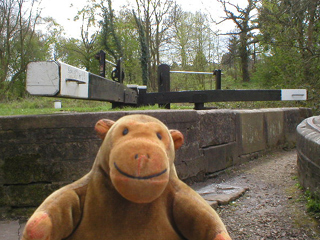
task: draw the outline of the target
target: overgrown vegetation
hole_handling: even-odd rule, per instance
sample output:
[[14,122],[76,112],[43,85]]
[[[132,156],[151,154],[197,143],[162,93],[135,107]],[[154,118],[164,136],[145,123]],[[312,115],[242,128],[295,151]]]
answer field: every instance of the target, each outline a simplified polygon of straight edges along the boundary
[[319,193],[318,195],[308,190],[306,190],[305,194],[307,202],[307,209],[312,215],[314,217],[318,220],[320,220],[320,197]]
[[295,177],[291,178],[297,182],[294,187],[291,188],[291,190],[290,194],[297,193],[299,196],[298,201],[301,201],[306,207],[307,211],[311,217],[312,217],[317,220],[318,223],[320,223],[320,196],[319,192],[312,192],[308,189],[303,188],[302,186],[299,182],[299,180],[298,176],[293,176]]

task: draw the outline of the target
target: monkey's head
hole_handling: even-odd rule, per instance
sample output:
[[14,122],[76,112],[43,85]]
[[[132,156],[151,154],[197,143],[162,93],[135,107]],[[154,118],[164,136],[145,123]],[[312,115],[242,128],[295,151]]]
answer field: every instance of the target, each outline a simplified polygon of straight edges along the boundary
[[99,120],[96,124],[95,129],[97,133],[103,141],[96,160],[101,167],[110,177],[112,183],[117,191],[125,198],[130,201],[137,203],[148,203],[153,201],[159,197],[165,189],[171,177],[177,176],[174,165],[175,151],[180,148],[184,141],[183,135],[177,130],[169,130],[162,122],[155,118],[145,115],[130,115],[121,118],[116,122],[106,119]]

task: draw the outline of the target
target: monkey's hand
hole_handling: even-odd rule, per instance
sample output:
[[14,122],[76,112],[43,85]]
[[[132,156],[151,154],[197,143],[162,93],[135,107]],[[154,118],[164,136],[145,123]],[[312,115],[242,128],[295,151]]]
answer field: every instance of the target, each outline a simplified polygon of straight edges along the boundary
[[52,222],[49,216],[46,212],[37,212],[31,217],[26,226],[22,238],[22,240],[50,240],[50,236],[52,232]]

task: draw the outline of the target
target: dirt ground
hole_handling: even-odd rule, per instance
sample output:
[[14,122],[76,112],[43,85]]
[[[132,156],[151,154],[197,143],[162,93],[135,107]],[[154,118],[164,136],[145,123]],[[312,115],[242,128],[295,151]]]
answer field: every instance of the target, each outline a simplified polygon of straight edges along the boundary
[[320,224],[308,214],[306,210],[306,202],[303,196],[303,193],[298,184],[296,164],[297,156],[295,150],[284,151],[280,150],[248,162],[242,165],[226,171],[215,178],[208,180],[214,183],[221,183],[234,186],[245,187],[250,188],[243,196],[227,205],[218,207],[217,211],[225,224],[230,234],[233,239],[259,240],[266,239],[302,239],[320,239]]

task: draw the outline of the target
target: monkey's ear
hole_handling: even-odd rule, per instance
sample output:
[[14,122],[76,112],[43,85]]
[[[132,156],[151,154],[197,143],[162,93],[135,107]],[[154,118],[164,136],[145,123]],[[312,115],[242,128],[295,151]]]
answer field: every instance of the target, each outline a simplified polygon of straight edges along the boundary
[[170,133],[172,137],[174,143],[174,147],[176,151],[178,149],[183,145],[184,141],[184,137],[182,133],[180,131],[176,130],[169,130]]
[[103,141],[107,133],[114,123],[114,121],[107,119],[102,119],[98,121],[95,126],[95,130],[99,138],[101,138]]

